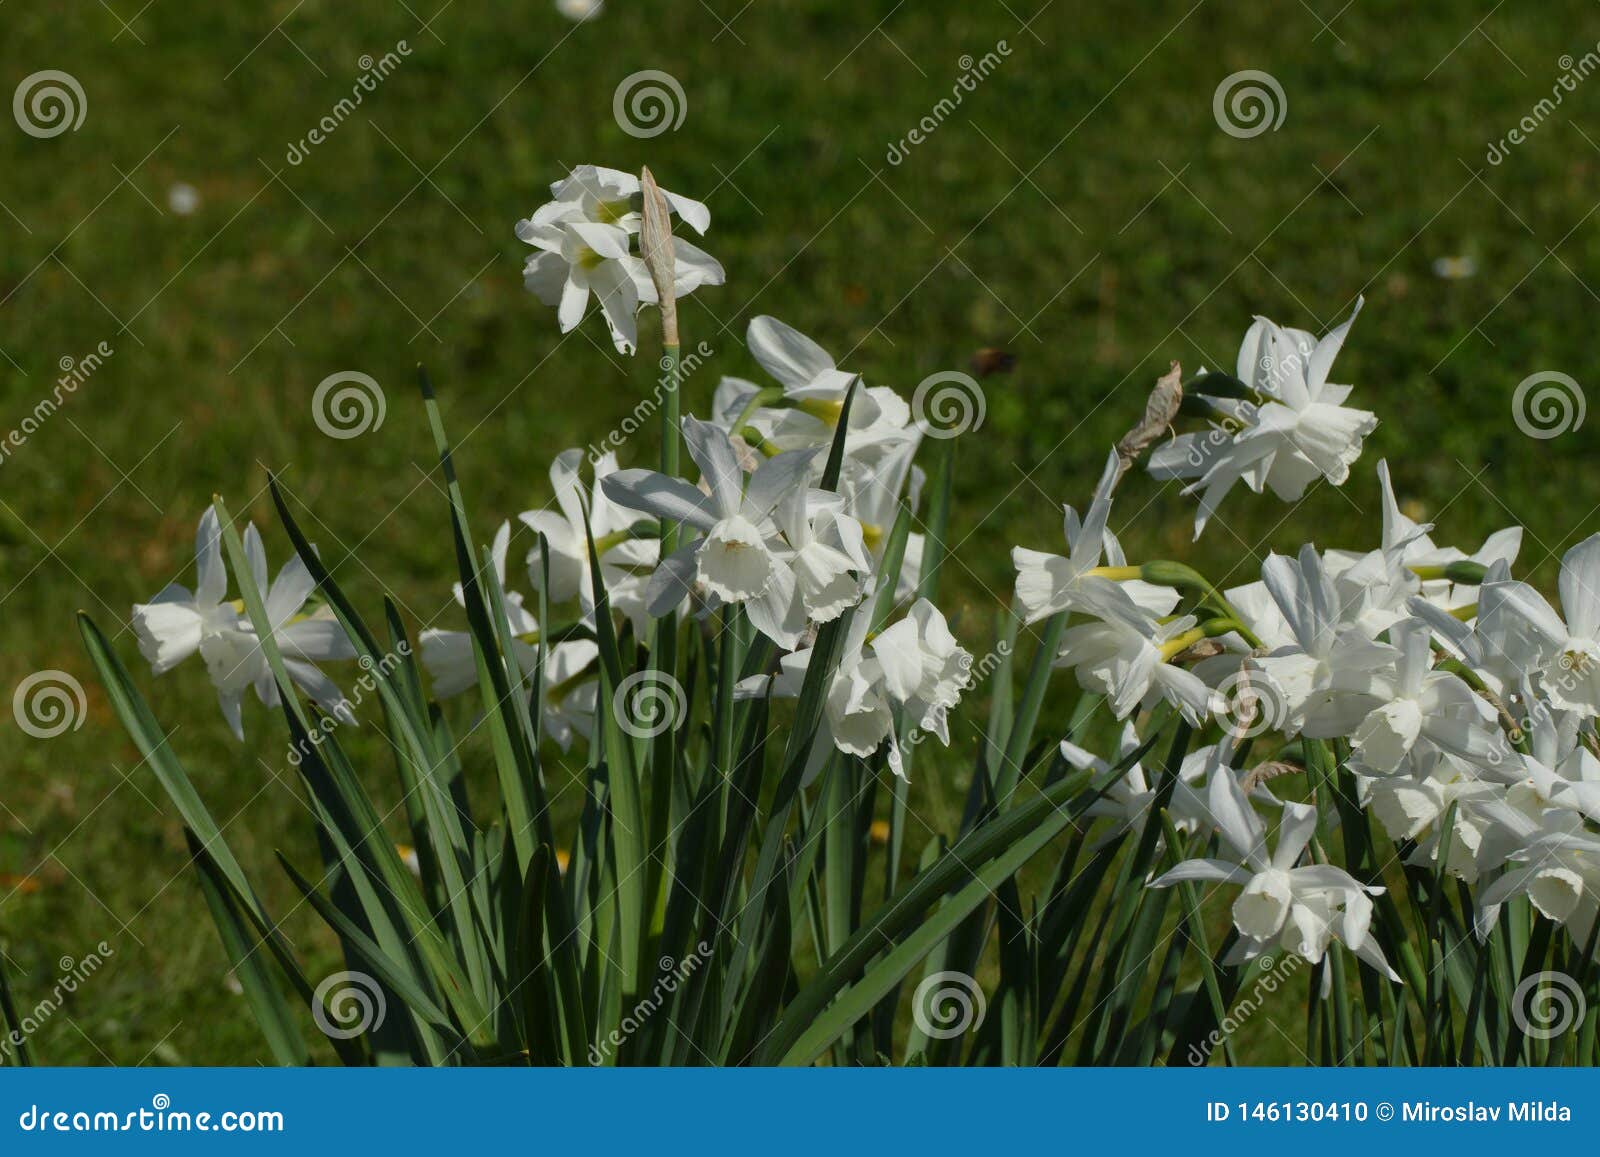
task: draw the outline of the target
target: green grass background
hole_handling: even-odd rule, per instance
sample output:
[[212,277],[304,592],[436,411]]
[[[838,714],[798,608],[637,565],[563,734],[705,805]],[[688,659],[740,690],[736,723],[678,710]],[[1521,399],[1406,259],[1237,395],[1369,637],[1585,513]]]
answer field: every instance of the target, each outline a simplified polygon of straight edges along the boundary
[[[168,580],[191,581],[193,523],[214,491],[264,526],[274,567],[288,548],[262,495],[267,469],[278,470],[336,573],[370,609],[388,591],[418,624],[450,614],[451,547],[411,368],[425,361],[438,382],[478,529],[548,499],[547,461],[615,427],[653,380],[654,317],[643,321],[644,356],[618,358],[596,318],[562,341],[552,314],[523,292],[514,224],[570,164],[651,165],[664,186],[708,199],[728,283],[684,304],[685,343],[716,350],[687,386],[686,407],[704,406],[719,375],[758,373],[741,340],[748,317],[771,312],[812,335],[870,380],[903,390],[989,346],[1013,352],[1015,372],[986,382],[986,422],[961,438],[946,602],[975,652],[1008,585],[1010,544],[1056,545],[1061,501],[1082,502],[1104,456],[1169,361],[1227,367],[1253,312],[1319,331],[1368,298],[1336,373],[1383,422],[1345,490],[1319,489],[1298,511],[1238,493],[1198,547],[1189,545],[1192,503],[1142,477],[1129,480],[1114,520],[1135,556],[1178,556],[1243,582],[1268,548],[1376,543],[1375,461],[1387,455],[1402,493],[1463,546],[1512,521],[1529,528],[1523,562],[1548,586],[1561,550],[1594,529],[1600,491],[1588,484],[1593,424],[1546,442],[1521,435],[1511,419],[1511,392],[1528,374],[1555,369],[1592,383],[1599,296],[1600,83],[1579,87],[1498,167],[1484,156],[1600,37],[1594,4],[1305,3],[693,0],[608,4],[600,19],[575,27],[545,2],[311,0],[252,5],[9,3],[0,12],[0,97],[41,68],[71,72],[88,99],[80,130],[40,141],[0,115],[0,428],[14,428],[52,388],[59,362],[108,341],[116,352],[0,470],[0,693],[42,668],[72,672],[89,694],[82,728],[52,740],[31,739],[0,713],[0,947],[24,1005],[45,996],[63,964],[107,940],[116,954],[33,1038],[52,1063],[254,1063],[266,1057],[186,868],[180,825],[94,685],[72,618],[83,607],[110,633]],[[273,715],[250,702],[243,748],[225,731],[199,664],[146,685],[198,785],[277,911],[293,907],[272,849],[312,863],[316,853]],[[388,398],[383,428],[348,442],[320,434],[309,403],[317,382],[341,369],[372,374]],[[1217,84],[1242,68],[1271,72],[1288,100],[1282,127],[1250,140],[1223,134],[1212,114]],[[664,69],[683,86],[687,114],[678,130],[640,141],[617,127],[611,97],[624,76]],[[931,827],[953,830],[977,729],[963,720],[947,757],[919,756],[917,811]],[[363,54],[380,56],[405,39],[412,55],[298,167],[284,156],[355,84]],[[898,167],[884,155],[1000,40],[1011,55]],[[331,944],[302,907],[285,928],[316,969],[336,968]],[[354,744],[381,783],[387,767],[372,727]],[[180,181],[199,191],[197,212],[174,213],[168,191]],[[1476,275],[1445,281],[1433,262],[1470,256]],[[1251,1055],[1294,1060],[1263,1025]],[[654,437],[642,437],[624,460],[653,459]]]

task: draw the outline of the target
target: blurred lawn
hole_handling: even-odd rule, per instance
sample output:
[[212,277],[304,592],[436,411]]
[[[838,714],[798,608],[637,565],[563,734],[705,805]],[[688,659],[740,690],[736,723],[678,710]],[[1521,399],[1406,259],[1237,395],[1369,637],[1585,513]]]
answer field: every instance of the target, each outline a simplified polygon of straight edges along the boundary
[[[449,613],[451,551],[411,371],[422,360],[439,383],[478,530],[548,498],[547,461],[615,426],[653,379],[653,316],[637,361],[616,357],[597,318],[561,341],[551,314],[523,292],[513,223],[570,164],[651,165],[666,187],[708,199],[729,285],[697,293],[684,309],[686,345],[707,340],[717,353],[688,384],[687,408],[704,406],[720,374],[756,375],[740,339],[748,317],[767,311],[799,326],[872,381],[910,389],[987,345],[1015,353],[1016,372],[988,383],[986,424],[962,438],[947,601],[976,652],[1009,582],[1009,545],[1056,543],[1061,500],[1081,502],[1106,452],[1169,360],[1226,367],[1253,312],[1320,331],[1368,297],[1335,375],[1384,420],[1347,489],[1317,492],[1298,514],[1239,492],[1197,550],[1188,545],[1192,503],[1133,478],[1115,518],[1133,554],[1180,556],[1243,582],[1267,548],[1376,543],[1375,462],[1388,455],[1401,492],[1468,548],[1508,521],[1528,526],[1523,562],[1548,583],[1560,550],[1591,531],[1600,497],[1579,482],[1592,427],[1535,442],[1510,422],[1512,388],[1536,370],[1591,374],[1596,317],[1600,86],[1579,89],[1497,168],[1483,156],[1600,37],[1594,4],[1509,6],[1321,0],[1289,5],[1000,3],[717,0],[609,4],[599,20],[577,27],[543,1],[504,5],[275,0],[271,5],[71,4],[10,0],[0,58],[4,93],[42,68],[70,71],[88,98],[80,130],[39,140],[0,120],[0,429],[14,428],[50,390],[61,362],[108,342],[115,353],[0,470],[0,691],[47,667],[69,670],[88,688],[89,718],[76,733],[37,741],[0,716],[0,944],[24,1005],[48,992],[61,964],[108,940],[117,955],[33,1040],[50,1062],[257,1062],[267,1056],[242,1001],[225,985],[221,953],[184,860],[181,828],[95,687],[71,617],[81,606],[114,633],[133,602],[190,573],[193,523],[214,490],[265,527],[274,568],[288,548],[261,493],[267,468],[278,470],[339,576],[369,608],[390,592],[419,624]],[[281,757],[280,724],[251,701],[243,749],[228,736],[198,664],[147,686],[194,778],[277,912],[294,907],[271,850],[314,863],[307,816]],[[309,403],[317,382],[341,369],[373,374],[388,396],[382,429],[343,443],[319,433]],[[1212,116],[1212,92],[1228,74],[1253,67],[1278,78],[1289,106],[1281,129],[1249,140],[1225,135]],[[688,98],[681,128],[647,141],[623,134],[611,114],[617,82],[644,68],[672,73]],[[976,733],[964,723],[947,758],[920,757],[918,810],[932,827],[953,828]],[[1005,41],[1011,55],[901,165],[885,152],[950,92],[965,65]],[[412,55],[297,167],[284,154],[399,40]],[[334,967],[331,945],[301,908],[285,928],[318,970]],[[1441,280],[1434,261],[1469,256],[1475,276]],[[1256,1056],[1287,1060],[1283,1046],[1263,1022]],[[386,775],[374,728],[356,750]],[[199,193],[187,216],[168,199],[180,182]],[[652,437],[624,457],[653,457]]]

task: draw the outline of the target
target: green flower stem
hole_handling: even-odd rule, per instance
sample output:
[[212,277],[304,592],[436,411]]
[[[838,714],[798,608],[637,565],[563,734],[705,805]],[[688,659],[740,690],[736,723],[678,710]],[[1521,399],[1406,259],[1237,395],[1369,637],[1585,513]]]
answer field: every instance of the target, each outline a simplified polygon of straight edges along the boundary
[[754,393],[735,419],[730,428],[737,430],[742,430],[756,410],[763,407],[769,407],[780,403],[784,397],[782,389],[777,387],[768,387]]
[[1192,568],[1184,564],[1165,560],[1159,560],[1143,564],[1137,568],[1101,568],[1136,570],[1138,578],[1156,585],[1166,586],[1194,596],[1202,603],[1210,603],[1229,623],[1229,629],[1235,630],[1255,649],[1264,645],[1244,623],[1243,616],[1209,580]]
[[1217,637],[1230,632],[1245,633],[1245,628],[1236,620],[1225,617],[1218,617],[1207,621],[1184,633],[1173,638],[1163,645],[1162,656],[1164,660],[1171,660],[1202,640]]
[[[661,472],[669,477],[677,477],[680,466],[680,348],[677,343],[664,344],[660,365],[665,396],[661,408]],[[676,548],[677,524],[663,520],[661,556],[664,560]]]
[[[679,756],[678,729],[668,727],[652,740],[647,766],[648,814],[645,854],[645,902],[651,905],[648,933],[655,936],[664,924],[666,907],[672,783]],[[679,477],[681,428],[680,413],[681,361],[675,308],[669,326],[664,319],[662,356],[659,365],[663,383],[661,472],[671,478]],[[654,622],[649,643],[652,664],[676,686],[679,677],[678,624],[676,612],[671,612]],[[678,523],[664,518],[660,522],[659,560],[665,561],[678,547]]]

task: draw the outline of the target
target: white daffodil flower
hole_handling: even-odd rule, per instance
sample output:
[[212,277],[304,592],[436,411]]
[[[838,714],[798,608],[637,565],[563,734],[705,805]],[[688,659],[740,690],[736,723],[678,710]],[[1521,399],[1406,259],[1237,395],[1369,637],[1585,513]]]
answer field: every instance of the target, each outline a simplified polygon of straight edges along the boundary
[[1136,709],[1147,708],[1164,699],[1172,704],[1193,724],[1198,725],[1208,714],[1212,701],[1212,691],[1191,671],[1170,662],[1200,639],[1195,630],[1197,619],[1188,615],[1162,623],[1129,600],[1126,606],[1106,606],[1103,618],[1066,629],[1056,666],[1071,666],[1084,689],[1105,695],[1116,718],[1125,719]]
[[1577,945],[1588,944],[1600,906],[1600,838],[1587,832],[1542,835],[1512,857],[1521,864],[1508,870],[1485,889],[1479,899],[1482,909],[1494,911],[1510,897],[1524,894],[1539,914],[1566,927]]
[[[631,198],[640,192],[639,177],[613,169],[585,164],[551,186],[554,198],[516,225],[517,238],[536,248],[524,267],[525,286],[545,304],[557,308],[561,332],[568,332],[583,319],[591,294],[598,298],[617,350],[629,355],[637,344],[636,315],[641,303],[656,303],[658,293],[640,258],[630,250],[631,239],[640,232],[642,215],[631,207]],[[702,285],[722,284],[725,274],[720,264],[697,246],[674,236],[674,291],[682,297]],[[709,226],[709,213],[702,203],[662,190],[670,210],[701,234]]]
[[[594,486],[586,497],[580,476],[583,451],[570,449],[560,453],[552,463],[549,472],[558,510],[523,511],[517,518],[546,540],[549,552],[549,602],[562,603],[578,599],[584,622],[594,624],[595,598],[583,512],[587,501],[590,528],[600,563],[602,579],[611,608],[627,617],[642,636],[647,626],[645,591],[649,575],[659,563],[659,539],[635,537],[629,532],[639,517],[615,504],[604,492],[603,480],[619,470],[615,454],[607,451],[594,465]],[[537,590],[543,580],[544,564],[537,544],[528,552],[526,561],[531,582]]]
[[1346,619],[1369,637],[1377,637],[1408,616],[1408,603],[1423,590],[1423,582],[1404,561],[1404,549],[1398,547],[1371,551],[1356,556],[1346,565],[1344,560],[1352,557],[1335,558],[1333,551],[1323,556],[1324,568],[1336,591]]
[[1565,619],[1527,582],[1486,582],[1481,589],[1476,627],[1484,652],[1513,670],[1535,675],[1540,690],[1557,708],[1581,712],[1588,716],[1600,715],[1600,533],[1574,546],[1563,558],[1558,582]]
[[[636,174],[600,166],[586,164],[575,167],[566,177],[550,184],[553,201],[542,209],[544,217],[560,216],[562,212],[550,206],[575,206],[585,219],[603,223],[614,223],[633,233],[639,232],[642,224],[642,213],[632,207],[632,198],[641,194],[641,182]],[[707,205],[662,188],[661,192],[671,212],[702,236],[709,228],[710,216]],[[542,213],[536,212],[533,221],[539,221]]]
[[[832,356],[814,341],[774,317],[758,316],[747,327],[746,346],[762,367],[781,386],[784,405],[759,405],[760,386],[740,378],[726,377],[720,383],[712,412],[731,434],[742,435],[746,428],[753,429],[765,443],[780,451],[831,445],[846,397],[857,376],[838,368]],[[851,458],[868,461],[918,443],[922,434],[913,422],[909,405],[890,387],[859,388],[852,403],[844,451]]]
[[1329,944],[1337,938],[1363,961],[1391,979],[1398,980],[1371,934],[1372,896],[1383,893],[1383,887],[1363,885],[1344,870],[1327,864],[1298,865],[1317,828],[1317,811],[1309,804],[1285,803],[1275,851],[1268,855],[1265,825],[1252,808],[1239,783],[1230,775],[1213,775],[1208,786],[1207,805],[1220,836],[1239,858],[1238,862],[1215,859],[1184,860],[1151,884],[1165,888],[1184,881],[1214,881],[1244,885],[1233,907],[1233,921],[1240,938],[1224,963],[1241,964],[1278,945],[1314,964],[1321,961]]
[[[1600,824],[1600,761],[1587,746],[1577,742],[1563,755],[1551,756],[1536,739],[1534,753],[1518,756],[1525,778],[1511,789],[1514,794],[1519,786],[1531,794],[1533,805],[1569,813]],[[1565,827],[1580,826],[1574,819],[1551,817],[1549,821]]]
[[[1515,682],[1517,673],[1506,671],[1497,657],[1486,652],[1483,639],[1475,629],[1475,618],[1469,622],[1424,593],[1412,597],[1407,604],[1408,614],[1426,623],[1432,632],[1435,645],[1451,657],[1469,667],[1491,692],[1497,696],[1503,693],[1508,673]],[[1484,585],[1509,581],[1509,566],[1501,561],[1490,566]]]
[[[839,492],[845,498],[845,511],[861,525],[874,572],[878,569],[889,544],[890,533],[903,505],[916,513],[926,476],[912,461],[918,445],[914,440],[892,446],[884,445],[881,453],[851,456],[847,453],[841,469]],[[908,603],[914,596],[921,574],[925,542],[925,534],[912,531],[907,536],[894,596],[896,605]]]
[[1120,582],[1104,573],[1128,569],[1119,544],[1107,527],[1112,498],[1111,492],[1119,473],[1119,458],[1114,449],[1110,454],[1092,500],[1082,520],[1071,506],[1064,506],[1063,532],[1070,552],[1066,557],[1015,546],[1011,553],[1016,572],[1015,599],[1026,623],[1032,623],[1069,609],[1102,616],[1138,608],[1159,616],[1169,614],[1179,599],[1177,592],[1122,575]]
[[700,468],[705,491],[657,472],[637,469],[614,472],[601,482],[606,495],[623,507],[684,524],[701,533],[662,562],[646,587],[647,609],[654,617],[667,613],[691,594],[696,583],[721,603],[743,605],[753,626],[783,647],[795,647],[805,627],[805,607],[791,561],[792,548],[783,541],[775,519],[779,507],[807,485],[815,450],[785,452],[761,462],[747,482],[727,433],[715,426],[686,416],[682,427],[690,456]]
[[[596,690],[597,643],[587,639],[576,639],[546,647],[542,710],[544,732],[567,751],[575,734],[591,736]],[[478,677],[472,634],[465,632],[429,628],[420,632],[421,660],[429,675],[435,699],[447,699],[478,685]],[[506,564],[511,528],[509,522],[502,522],[492,542],[493,581],[499,586],[511,635],[509,650],[524,678],[529,680],[538,668],[538,620],[525,606],[522,594],[505,589]],[[459,582],[454,585],[455,602],[465,608],[465,591]]]
[[1329,383],[1326,377],[1362,304],[1359,300],[1349,319],[1319,340],[1305,331],[1281,327],[1259,316],[1245,336],[1237,358],[1237,376],[1260,400],[1218,400],[1221,419],[1210,432],[1182,435],[1152,453],[1148,467],[1155,478],[1195,480],[1185,492],[1201,494],[1194,530],[1197,539],[1226,494],[1242,479],[1256,494],[1269,487],[1282,501],[1297,501],[1317,476],[1341,486],[1361,452],[1363,440],[1378,424],[1375,414],[1343,406],[1351,387]]
[[202,648],[224,630],[237,629],[240,617],[238,609],[225,601],[229,581],[223,557],[219,522],[214,508],[208,507],[200,518],[196,536],[195,553],[197,578],[194,592],[176,582],[168,585],[147,603],[133,606],[132,625],[140,650],[156,675],[163,674]]
[[[430,676],[435,698],[451,698],[477,684],[477,672],[471,633],[430,628],[420,632],[421,659]],[[510,648],[522,671],[531,673],[537,665],[536,639],[539,628],[537,618],[525,608],[522,594],[505,588],[506,560],[511,530],[510,522],[502,522],[492,541],[491,550],[494,567],[493,580],[499,585],[512,638]],[[461,582],[452,586],[456,603],[464,609],[466,605],[465,592]]]
[[[1135,840],[1141,839],[1146,825],[1153,817],[1160,785],[1152,780],[1140,762],[1134,762],[1109,788],[1084,811],[1087,817],[1110,820],[1111,826],[1096,846],[1100,847],[1130,830]],[[1201,789],[1206,776],[1218,755],[1218,747],[1213,745],[1186,753],[1166,809],[1177,831],[1188,833],[1210,824]],[[1091,770],[1097,779],[1134,754],[1142,744],[1131,720],[1123,725],[1115,758],[1102,758],[1064,738],[1058,748],[1063,759],[1076,770]]]
[[[903,707],[921,733],[931,734],[948,745],[947,716],[971,681],[972,656],[955,641],[942,614],[926,599],[918,599],[903,618],[868,641],[869,616],[859,615],[853,619],[826,695],[823,714],[824,735],[813,745],[807,779],[818,773],[829,746],[865,759],[888,743],[887,763],[895,774],[906,779],[903,755],[895,731],[894,707]],[[757,675],[739,683],[737,697],[798,697],[814,651],[805,647],[782,657],[776,676]]]
[[[291,680],[319,705],[342,722],[354,725],[355,718],[337,685],[314,664],[320,661],[355,658],[355,651],[344,630],[325,607],[306,617],[300,613],[316,584],[301,558],[295,554],[268,585],[269,570],[260,534],[252,523],[247,526],[242,541],[254,584],[261,591],[272,637],[279,649]],[[234,625],[221,628],[202,642],[200,650],[218,694],[222,711],[236,737],[242,740],[242,695],[246,687],[253,687],[260,701],[269,708],[281,704],[279,688],[253,624],[241,616]]]
[[593,738],[599,683],[597,676],[599,651],[594,641],[579,639],[560,643],[546,649],[546,664],[541,707],[543,733],[565,751],[570,750],[574,737],[581,735],[586,741]]
[[[544,304],[556,308],[561,333],[571,332],[585,317],[591,294],[598,299],[617,351],[631,355],[637,344],[636,315],[641,303],[654,303],[658,297],[640,259],[630,253],[628,234],[618,226],[574,219],[542,227],[538,235],[541,249],[528,257],[524,270],[525,287]],[[519,238],[533,244],[534,233],[524,234],[519,224]]]
[[1357,673],[1357,678],[1336,679],[1330,695],[1307,721],[1303,732],[1313,738],[1350,737],[1359,770],[1372,775],[1393,775],[1403,770],[1416,744],[1425,742],[1453,755],[1483,764],[1497,748],[1494,712],[1457,674],[1433,669],[1429,625],[1419,619],[1409,619],[1390,627],[1389,636],[1396,655],[1391,668]]
[[1371,811],[1393,840],[1421,840],[1445,814],[1452,803],[1457,805],[1459,822],[1474,805],[1503,797],[1504,789],[1480,778],[1472,765],[1439,751],[1417,752],[1413,762],[1413,774],[1358,778],[1359,798],[1363,807]]
[[[1392,568],[1438,568],[1457,562],[1475,562],[1487,567],[1503,561],[1508,567],[1519,554],[1523,531],[1520,526],[1506,528],[1489,535],[1477,551],[1469,554],[1455,547],[1437,545],[1430,536],[1431,524],[1421,524],[1404,514],[1395,495],[1387,462],[1379,461],[1378,468],[1382,506],[1382,552],[1393,558]],[[1472,605],[1478,598],[1477,587],[1435,578],[1420,581],[1417,592],[1422,598],[1447,610]],[[1352,569],[1367,556],[1357,553],[1329,550],[1325,556],[1325,563],[1336,579],[1349,575],[1352,580],[1362,577],[1359,569]]]
[[1262,567],[1263,582],[1295,640],[1252,661],[1266,676],[1270,693],[1280,700],[1286,733],[1292,735],[1308,724],[1320,733],[1332,728],[1338,735],[1350,734],[1341,726],[1355,727],[1365,713],[1350,721],[1340,713],[1343,705],[1335,690],[1347,686],[1363,687],[1374,673],[1394,664],[1395,649],[1373,641],[1351,623],[1353,609],[1342,602],[1314,547],[1306,545],[1296,561],[1271,553]]
[[862,525],[845,513],[843,497],[823,491],[796,488],[779,506],[774,515],[791,551],[787,561],[795,576],[796,592],[810,621],[818,624],[830,622],[859,601],[863,594],[863,578],[871,573],[871,562],[866,553]]
[[[920,729],[935,735],[948,746],[947,713],[959,703],[961,692],[971,684],[972,655],[957,643],[942,614],[926,599],[918,599],[901,620],[884,629],[869,644],[882,672],[883,685],[891,699],[905,707]],[[898,767],[898,751],[891,751],[890,764],[897,774],[903,774]]]
[[556,8],[563,16],[575,22],[584,22],[598,17],[603,7],[603,0],[556,0]]
[[[242,692],[252,686],[263,703],[270,707],[280,704],[279,690],[253,625],[244,615],[242,601],[227,602],[228,574],[223,560],[220,525],[214,508],[208,508],[199,519],[196,538],[196,590],[171,583],[149,602],[133,607],[132,624],[141,652],[159,676],[196,652],[203,658],[229,727],[242,742]],[[316,583],[297,554],[268,586],[268,567],[259,533],[251,523],[242,538],[254,582],[261,591],[272,632],[292,680],[323,708],[348,723],[355,720],[337,685],[314,665],[320,661],[353,658],[356,653],[342,629],[325,608],[310,616],[299,615]]]

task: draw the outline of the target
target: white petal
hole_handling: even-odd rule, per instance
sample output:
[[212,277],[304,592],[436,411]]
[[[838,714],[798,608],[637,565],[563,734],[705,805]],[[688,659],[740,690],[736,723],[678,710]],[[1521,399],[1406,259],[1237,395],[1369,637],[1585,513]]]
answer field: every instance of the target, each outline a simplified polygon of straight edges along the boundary
[[784,386],[799,387],[807,385],[816,377],[835,368],[834,360],[814,341],[777,319],[762,315],[752,320],[747,331],[747,345],[751,353],[769,374]]
[[654,471],[639,469],[619,470],[604,479],[601,485],[606,496],[621,506],[653,516],[684,523],[701,530],[708,530],[717,520],[712,499],[689,483]]
[[690,416],[683,419],[683,434],[690,456],[701,470],[703,483],[710,489],[718,518],[729,519],[739,511],[743,499],[744,476],[727,433],[718,427]]
[[214,606],[220,603],[226,595],[227,573],[223,563],[219,520],[214,507],[207,507],[199,521],[196,538],[197,585],[194,600],[202,608]]
[[1590,639],[1600,636],[1600,534],[1595,534],[1567,551],[1561,564],[1559,580],[1562,608],[1570,633],[1576,637]]
[[707,534],[698,554],[698,577],[710,592],[728,602],[738,602],[756,597],[766,591],[777,568],[757,528],[740,515],[717,523]]

